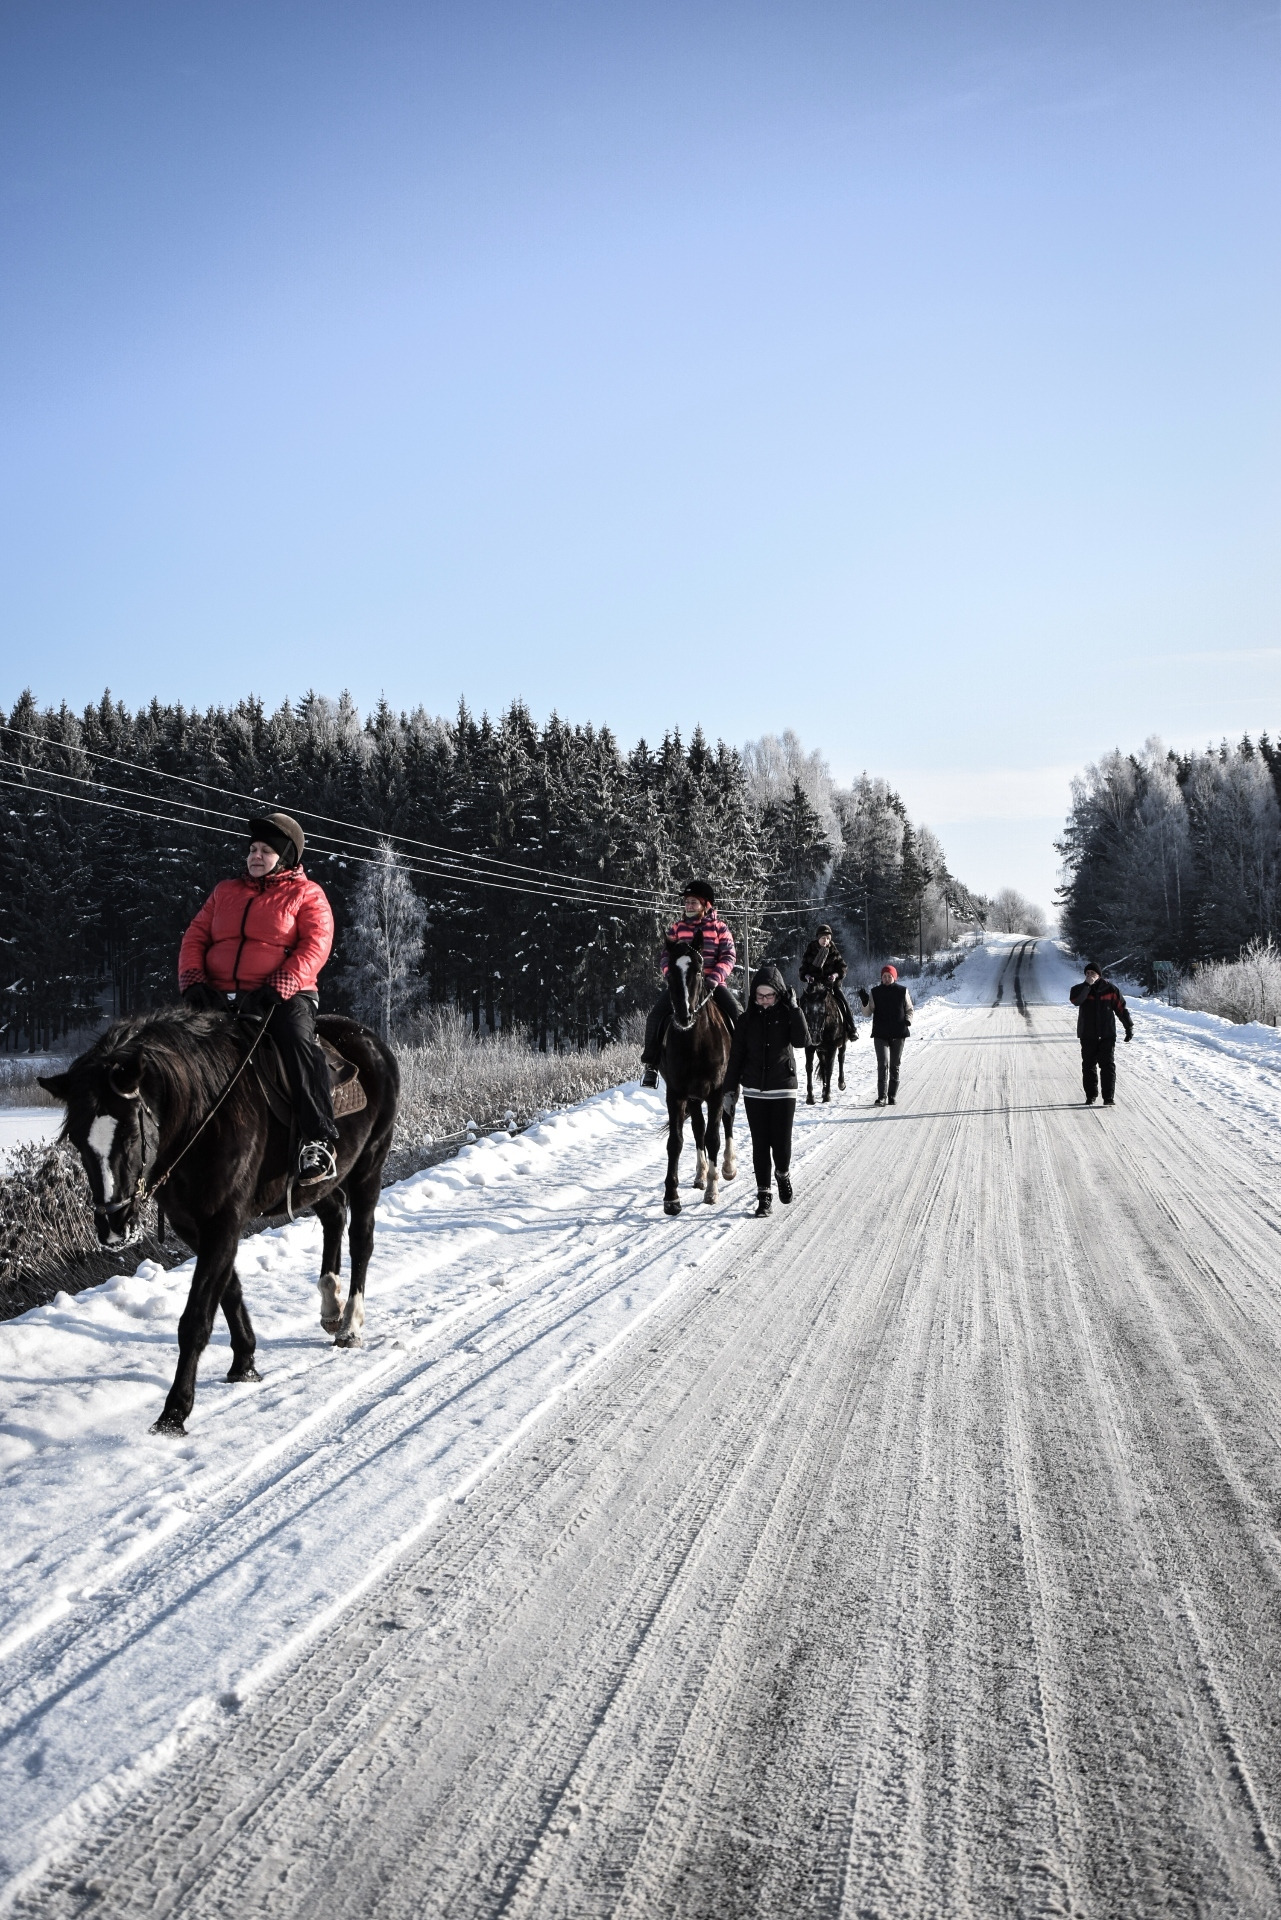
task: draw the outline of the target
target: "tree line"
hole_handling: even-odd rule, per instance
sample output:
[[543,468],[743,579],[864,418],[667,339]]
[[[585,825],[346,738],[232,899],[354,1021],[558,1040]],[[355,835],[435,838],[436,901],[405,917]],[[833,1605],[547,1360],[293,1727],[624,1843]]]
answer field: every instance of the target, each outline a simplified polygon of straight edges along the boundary
[[1253,941],[1270,941],[1281,929],[1281,749],[1265,734],[1201,753],[1177,754],[1154,737],[1139,754],[1110,753],[1073,783],[1072,808],[1058,850],[1063,860],[1062,929],[1078,952],[1093,954],[1105,965],[1122,959],[1151,986],[1200,962],[1234,957]]
[[388,1024],[445,1003],[467,1011],[477,1031],[523,1026],[545,1047],[586,1044],[653,999],[657,946],[686,876],[705,873],[716,885],[739,943],[793,968],[820,912],[865,956],[933,949],[960,923],[981,921],[986,907],[948,872],[941,846],[885,782],[866,775],[843,790],[790,733],[739,750],[674,731],[624,752],[609,729],[550,719],[539,726],[519,701],[498,718],[396,713],[384,703],[363,719],[350,699],[312,694],[271,711],[254,698],[201,711],[155,701],[134,713],[108,695],[82,712],[41,707],[26,693],[0,721],[0,959],[4,1049],[38,1051],[103,1018],[173,999],[180,934],[215,882],[238,867],[249,806],[294,812],[312,838],[304,862],[330,895],[338,924],[334,960],[325,975],[325,1005]]

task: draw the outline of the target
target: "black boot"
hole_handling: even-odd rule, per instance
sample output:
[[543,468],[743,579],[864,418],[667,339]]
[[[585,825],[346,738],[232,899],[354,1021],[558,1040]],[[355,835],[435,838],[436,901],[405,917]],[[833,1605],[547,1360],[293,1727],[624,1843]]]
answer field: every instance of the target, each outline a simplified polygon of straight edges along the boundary
[[656,1068],[645,1064],[641,1080],[641,1087],[652,1089],[656,1088],[658,1083],[658,1074]]
[[755,1213],[753,1217],[760,1218],[770,1216],[772,1209],[772,1192],[768,1189],[758,1189]]
[[777,1173],[777,1184],[779,1200],[784,1205],[790,1204],[793,1197],[793,1187],[789,1172],[781,1171]]

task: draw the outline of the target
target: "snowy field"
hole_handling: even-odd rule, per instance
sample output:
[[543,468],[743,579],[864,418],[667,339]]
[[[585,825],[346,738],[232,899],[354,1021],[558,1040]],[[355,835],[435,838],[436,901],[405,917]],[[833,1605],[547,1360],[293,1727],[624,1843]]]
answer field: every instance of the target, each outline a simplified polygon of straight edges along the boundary
[[[899,1109],[874,1113],[867,1038],[848,1051],[850,1090],[829,1109],[798,1109],[797,1204],[756,1224],[745,1124],[737,1183],[664,1219],[662,1097],[618,1088],[516,1136],[491,1136],[382,1196],[363,1350],[337,1352],[317,1324],[318,1227],[306,1219],[245,1244],[238,1264],[258,1339],[262,1385],[227,1387],[225,1329],[206,1355],[186,1441],[148,1435],[171,1377],[189,1270],[148,1267],[0,1326],[5,1595],[0,1751],[7,1902],[30,1914],[371,1912],[446,1913],[1260,1911],[1281,1895],[1277,1735],[1262,1678],[1280,1649],[1281,1308],[1272,1192],[1281,1139],[1281,1045],[1276,1034],[1138,1002],[1114,1112],[1081,1108],[1066,959],[1050,944],[1004,939],[978,950],[917,1016]],[[388,1782],[416,1754],[412,1804]],[[712,1899],[728,1872],[743,1901]]]
[[63,1109],[43,1106],[15,1107],[0,1107],[0,1174],[7,1167],[11,1153],[16,1147],[32,1142],[50,1142],[55,1138],[62,1124]]

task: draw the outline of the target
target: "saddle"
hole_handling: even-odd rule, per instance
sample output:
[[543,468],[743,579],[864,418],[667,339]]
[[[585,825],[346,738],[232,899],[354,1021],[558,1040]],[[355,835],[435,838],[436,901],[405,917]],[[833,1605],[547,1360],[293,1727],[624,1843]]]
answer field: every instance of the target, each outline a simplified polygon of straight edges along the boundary
[[[270,1111],[283,1124],[292,1125],[294,1115],[293,1098],[280,1054],[269,1030],[254,1056],[252,1064]],[[326,1039],[318,1037],[317,1043],[325,1056],[329,1069],[331,1097],[335,1119],[363,1110],[367,1104],[367,1096],[355,1064],[348,1060]]]

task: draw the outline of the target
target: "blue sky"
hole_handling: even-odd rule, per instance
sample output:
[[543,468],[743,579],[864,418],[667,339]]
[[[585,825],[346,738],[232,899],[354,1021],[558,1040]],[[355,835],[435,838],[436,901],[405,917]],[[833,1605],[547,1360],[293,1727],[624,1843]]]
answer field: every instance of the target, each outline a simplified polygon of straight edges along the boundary
[[45,4],[0,11],[1,705],[29,683],[42,701],[166,697],[198,703],[349,687],[361,704],[499,707],[514,697],[636,737],[696,723],[734,742],[791,725],[844,775],[887,772],[975,886],[1018,885],[1048,903],[1069,773],[1108,748],[1158,733],[1183,746],[1281,723],[1278,605],[1278,10],[1219,4],[584,5]]

